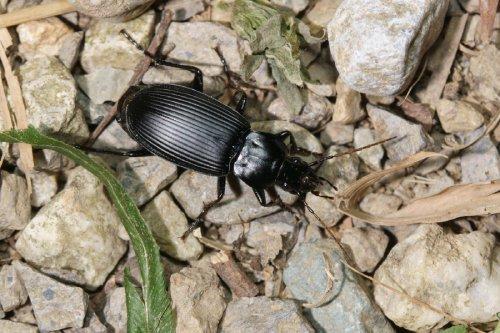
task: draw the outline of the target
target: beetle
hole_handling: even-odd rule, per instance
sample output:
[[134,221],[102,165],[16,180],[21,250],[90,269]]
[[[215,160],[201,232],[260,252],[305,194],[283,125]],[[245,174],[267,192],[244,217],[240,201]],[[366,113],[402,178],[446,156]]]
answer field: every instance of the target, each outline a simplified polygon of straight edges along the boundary
[[[379,144],[386,140],[336,155],[323,157],[309,164],[295,154],[306,154],[321,155],[299,148],[293,135],[289,130],[274,134],[251,130],[250,122],[242,115],[246,104],[246,95],[242,93],[234,109],[203,92],[203,74],[197,67],[170,62],[150,55],[134,40],[126,32],[122,31],[126,38],[147,56],[151,57],[153,65],[181,68],[195,74],[191,87],[172,84],[138,85],[130,87],[118,101],[118,112],[116,119],[123,129],[140,145],[141,149],[117,154],[125,156],[140,156],[155,155],[163,158],[183,168],[192,170],[218,178],[216,199],[204,205],[202,212],[190,227],[190,231],[200,225],[210,209],[222,199],[225,193],[226,176],[232,174],[252,188],[257,199],[262,206],[280,205],[285,206],[275,191],[275,185],[290,193],[297,195],[310,211],[316,216],[305,202],[305,196],[309,192],[319,195],[318,186],[327,180],[317,175],[315,171],[326,160]],[[117,153],[86,147],[87,151],[106,153]],[[227,66],[222,56],[222,63],[227,73]]]

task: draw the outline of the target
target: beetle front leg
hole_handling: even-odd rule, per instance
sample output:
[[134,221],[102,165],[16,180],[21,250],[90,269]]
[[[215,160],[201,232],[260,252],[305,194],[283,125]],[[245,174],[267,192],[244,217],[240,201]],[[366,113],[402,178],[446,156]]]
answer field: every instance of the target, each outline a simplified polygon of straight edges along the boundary
[[198,217],[189,225],[187,230],[181,237],[183,240],[192,232],[203,224],[204,219],[211,208],[221,201],[225,193],[225,189],[226,179],[225,177],[219,177],[217,183],[217,198],[209,203],[204,204],[202,211]]
[[236,107],[235,109],[238,113],[243,114],[246,106],[247,100],[247,95],[241,90],[237,91],[241,94],[237,102]]

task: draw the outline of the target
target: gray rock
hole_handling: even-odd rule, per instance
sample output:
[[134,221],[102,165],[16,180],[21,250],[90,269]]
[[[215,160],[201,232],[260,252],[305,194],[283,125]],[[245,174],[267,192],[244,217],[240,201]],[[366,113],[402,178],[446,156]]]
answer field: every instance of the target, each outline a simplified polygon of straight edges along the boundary
[[332,117],[332,121],[343,124],[353,124],[365,117],[365,112],[361,105],[361,94],[353,89],[351,89],[340,77],[336,82],[337,97],[334,108],[334,112]]
[[204,11],[205,7],[205,4],[203,0],[171,0],[166,3],[165,8],[171,10],[173,14],[173,21],[184,21]]
[[[371,168],[376,170],[380,170],[382,168],[381,161],[384,156],[384,151],[382,145],[378,145],[373,147],[356,152],[358,156]],[[367,128],[358,128],[354,130],[354,147],[359,148],[373,143],[377,141],[374,135],[372,130]]]
[[328,294],[330,301],[322,306],[306,310],[316,330],[320,332],[395,332],[382,313],[376,306],[358,276],[347,268],[341,261],[346,260],[342,251],[332,239],[325,239],[306,243],[299,244],[292,254],[284,271],[284,281],[294,298],[310,303],[315,303],[323,298],[327,287],[327,275],[325,271],[329,265],[325,263],[325,257],[329,260],[333,275],[333,287]]
[[1,332],[10,333],[37,333],[38,331],[36,327],[27,324],[19,323],[7,320],[0,320],[0,330]]
[[426,148],[429,143],[424,131],[422,125],[412,123],[382,108],[368,104],[367,111],[378,138],[383,139],[387,139],[393,137],[397,137],[393,140],[384,144],[388,157],[395,162],[400,161]]
[[371,273],[383,257],[389,241],[389,237],[381,230],[369,227],[363,227],[361,228],[350,228],[343,232],[341,242],[344,246],[351,250],[352,256],[356,264],[361,271]]
[[328,24],[333,18],[337,9],[343,0],[319,0],[314,2],[312,8],[304,15],[304,19],[308,22],[321,27],[326,28]]
[[78,107],[82,109],[86,119],[87,123],[94,125],[98,124],[107,114],[111,108],[111,106],[107,104],[97,104],[93,102],[80,90],[77,91],[76,102]]
[[320,136],[321,143],[326,146],[335,145],[341,145],[353,142],[354,138],[354,125],[346,125],[340,124],[332,121],[329,122],[321,133]]
[[139,147],[138,143],[131,138],[122,128],[116,121],[113,121],[103,132],[98,138],[93,146],[95,148],[102,149],[106,149],[118,151],[125,150],[131,150],[138,149]]
[[168,48],[173,44],[175,47],[169,54],[169,59],[183,63],[195,64],[202,70],[205,75],[214,76],[222,74],[222,64],[215,50],[218,45],[222,54],[226,61],[230,70],[236,73],[240,72],[244,54],[248,52],[243,42],[232,29],[220,24],[211,22],[189,22],[183,23],[173,22],[169,27],[164,50]]
[[3,311],[8,312],[13,310],[19,307],[24,304],[27,300],[28,296],[27,292],[18,274],[12,265],[5,265],[1,268],[0,275],[0,301],[1,307]]
[[320,221],[311,213],[306,209],[305,214],[306,218],[310,223],[318,226],[324,228],[323,222],[326,226],[331,227],[337,224],[341,220],[344,215],[337,208],[333,200],[331,199],[317,196],[311,193],[307,193],[305,201],[315,213],[321,220]]
[[15,231],[16,230],[8,229],[0,229],[0,240],[3,240],[11,236]]
[[314,332],[313,328],[302,315],[299,307],[293,300],[272,299],[265,297],[253,297],[251,298],[245,297],[243,298],[231,301],[228,305],[225,316],[222,322],[221,333],[231,333],[244,332],[248,333],[269,332]]
[[[135,17],[142,14],[146,10],[147,10],[154,1],[150,0],[125,0],[120,2],[104,0],[97,1],[91,0],[69,0],[76,7],[78,11],[83,13],[88,16],[99,18],[112,18],[112,20],[108,20],[111,25],[116,21],[128,21]],[[146,15],[143,14],[141,17]]]
[[25,103],[29,123],[46,134],[58,134],[58,136],[80,142],[86,139],[89,135],[89,131],[83,115],[82,111],[75,107],[76,89],[74,80],[68,69],[55,57],[49,57],[41,56],[28,61],[20,67],[19,71],[21,79],[21,86]]
[[99,69],[107,69],[112,68],[126,70],[134,70],[137,65],[143,58],[143,54],[132,45],[119,31],[123,29],[127,31],[138,43],[144,47],[148,46],[154,27],[155,15],[153,11],[149,11],[135,19],[125,22],[119,23],[106,20],[93,20],[85,35],[85,41],[80,60],[82,67],[87,73],[91,73]]
[[[340,190],[345,188],[352,182],[356,180],[359,174],[359,157],[355,154],[341,156],[325,161],[318,171],[317,174],[325,178]],[[326,152],[325,156],[340,154],[346,150],[345,148],[337,146],[330,146]]]
[[390,213],[397,211],[402,204],[402,200],[398,197],[394,195],[387,194],[381,193],[370,193],[364,197],[360,203],[360,209],[370,214],[377,216],[383,216]]
[[320,96],[308,90],[305,94],[306,103],[299,115],[295,115],[291,112],[287,103],[283,98],[279,97],[270,104],[267,111],[273,116],[280,120],[290,121],[310,130],[315,130],[325,125],[331,118],[333,111],[333,105],[326,97]]
[[77,81],[79,86],[92,101],[97,104],[101,104],[105,102],[117,102],[129,86],[129,82],[135,72],[131,70],[118,69],[110,67],[106,67],[104,68],[99,68],[94,70],[89,74],[77,76]]
[[30,175],[32,186],[31,201],[31,205],[38,208],[43,206],[48,203],[57,192],[58,188],[57,179],[56,175],[41,171],[35,171]]
[[354,89],[364,93],[383,96],[394,95],[408,87],[417,69],[423,55],[437,38],[442,28],[449,1],[436,0],[430,1],[420,1],[409,3],[398,3],[379,0],[375,1],[361,0],[344,0],[338,8],[328,27],[328,33],[331,51],[341,78]]
[[260,260],[263,266],[267,265],[268,262],[272,262],[283,248],[284,244],[283,240],[288,236],[293,233],[295,219],[293,214],[287,211],[282,211],[269,216],[263,217],[255,220],[251,223],[248,231],[245,235],[247,245],[255,249],[260,256]]
[[87,296],[81,288],[65,285],[38,272],[29,266],[19,261],[14,261],[13,265],[21,277],[26,287],[34,311],[38,326],[41,331],[52,331],[70,327],[82,327],[84,322],[87,306]]
[[498,65],[500,61],[500,51],[493,45],[489,45],[484,47],[479,53],[478,56],[472,57],[470,61],[468,82],[472,89],[471,94],[481,100],[496,102],[500,102],[500,83],[498,79],[500,76],[500,69]]
[[181,237],[188,228],[188,222],[184,214],[175,203],[167,191],[163,191],[144,207],[142,215],[146,222],[149,226],[161,250],[165,252],[172,257],[176,259],[185,261],[189,260],[193,260],[199,257],[203,251],[203,247],[191,233],[184,241]]
[[103,312],[104,318],[107,324],[116,332],[127,332],[127,321],[126,300],[125,287],[118,287],[109,292],[106,296],[106,303]]
[[72,69],[76,63],[79,57],[80,51],[80,47],[82,43],[84,36],[83,32],[79,31],[71,34],[65,37],[62,42],[61,46],[58,52],[58,56],[61,61],[68,69]]
[[309,0],[271,0],[271,4],[272,3],[280,7],[282,7],[287,8],[291,10],[295,13],[298,13],[305,9],[308,5],[309,4]]
[[217,327],[226,307],[226,294],[216,273],[212,268],[207,268],[198,267],[194,268],[185,268],[178,273],[172,275],[170,279],[170,288],[173,305],[177,315],[177,332],[209,333],[213,333],[217,332]]
[[52,172],[56,173],[64,170],[68,170],[75,167],[76,163],[70,159],[61,154],[49,149],[45,149],[41,150],[34,150],[35,164],[35,169],[38,170],[51,173]]
[[16,244],[17,251],[27,260],[35,264],[52,275],[83,285],[91,289],[97,288],[103,284],[107,276],[113,269],[126,250],[126,244],[119,236],[122,227],[118,215],[104,193],[103,185],[92,175],[79,166],[71,171],[65,188],[37,213],[26,228],[22,231]]
[[447,175],[446,171],[440,170],[433,174],[426,175],[428,182],[424,183],[420,182],[416,183],[413,189],[416,198],[422,198],[431,196],[437,194],[441,192],[447,188],[453,186],[455,182],[451,177]]
[[37,325],[37,322],[33,313],[33,309],[31,304],[29,303],[28,303],[23,306],[19,307],[19,308],[14,310],[13,313],[14,313],[12,317],[10,317],[10,320],[17,322],[33,325]]
[[448,133],[452,133],[467,132],[475,130],[483,124],[484,119],[480,111],[479,107],[465,101],[453,101],[442,99],[436,102],[436,109],[441,124],[444,130]]
[[141,206],[152,198],[160,191],[177,178],[177,167],[172,163],[166,160],[156,156],[147,156],[143,157],[130,157],[117,165],[117,173],[118,179],[138,206]]
[[[489,136],[486,136],[472,146],[464,151],[460,157],[460,163],[462,176],[461,183],[474,183],[494,180],[500,178],[500,155],[497,147],[491,140]],[[485,130],[481,127],[475,131],[465,135],[466,139],[465,142],[469,142]]]
[[330,97],[336,94],[335,82],[337,78],[338,74],[332,66],[330,61],[326,61],[321,58],[313,63],[306,69],[310,77],[312,82],[306,82],[307,88],[316,94],[322,96]]
[[92,309],[89,307],[86,315],[83,328],[76,328],[66,329],[62,332],[67,333],[107,333],[108,331],[105,325],[102,324],[99,318]]
[[51,17],[39,20],[35,20],[20,24],[16,28],[19,38],[19,54],[26,59],[29,60],[41,55],[52,56],[57,56],[61,47],[64,43],[65,39],[73,33],[71,29],[62,21],[56,17]]
[[[477,231],[458,235],[447,233],[437,225],[429,224],[420,226],[417,231],[394,247],[387,258],[376,271],[375,278],[382,282],[397,288],[414,297],[464,321],[480,323],[494,320],[496,314],[500,309],[500,260],[500,249],[493,235]],[[386,315],[399,326],[412,331],[425,330],[444,325],[449,321],[441,314],[411,303],[406,297],[396,294],[381,286],[376,284],[374,293],[376,300]]]
[[26,180],[22,177],[16,174],[11,174],[4,171],[0,171],[1,182],[0,193],[0,229],[23,230],[29,221],[31,213],[30,200]]

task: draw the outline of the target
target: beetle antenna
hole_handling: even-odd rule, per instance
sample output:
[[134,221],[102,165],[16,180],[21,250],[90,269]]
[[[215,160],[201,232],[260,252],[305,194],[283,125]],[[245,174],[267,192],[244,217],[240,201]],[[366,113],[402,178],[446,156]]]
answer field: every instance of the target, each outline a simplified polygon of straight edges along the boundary
[[349,155],[362,150],[367,149],[374,146],[385,143],[386,142],[394,139],[398,137],[395,136],[390,138],[373,143],[359,148],[352,148],[342,153],[328,156],[321,158],[320,159],[309,164],[310,167],[314,166],[319,164],[320,165],[327,160],[346,155]]
[[124,37],[140,51],[145,55],[151,59],[155,64],[156,62],[156,57],[145,49],[124,29],[121,29],[120,32]]

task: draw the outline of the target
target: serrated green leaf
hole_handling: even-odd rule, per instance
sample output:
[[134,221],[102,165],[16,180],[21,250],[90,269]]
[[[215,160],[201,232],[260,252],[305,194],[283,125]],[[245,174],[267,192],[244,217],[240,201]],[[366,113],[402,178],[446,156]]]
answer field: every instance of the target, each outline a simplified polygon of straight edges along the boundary
[[457,326],[453,326],[441,331],[440,333],[467,333],[467,327],[463,325],[455,325]]
[[270,18],[255,31],[255,38],[249,42],[253,53],[259,53],[263,52],[267,49],[271,49],[278,48],[282,46],[286,43],[286,39],[282,35],[282,19],[281,15],[277,14]]
[[71,159],[92,173],[104,184],[129,236],[138,261],[142,279],[142,297],[144,304],[142,314],[134,296],[129,296],[134,298],[134,311],[139,311],[132,316],[143,316],[144,332],[151,333],[168,333],[176,331],[171,306],[171,302],[166,290],[167,285],[164,276],[163,268],[160,262],[159,248],[156,243],[150,230],[141,215],[138,209],[121,184],[107,167],[95,162],[83,152],[69,145],[40,133],[34,128],[30,126],[27,130],[13,130],[6,132],[0,132],[0,141],[12,143],[28,143],[39,149],[50,149],[62,154]]
[[281,70],[276,64],[274,60],[270,59],[269,62],[272,72],[273,76],[277,82],[278,94],[280,97],[284,99],[287,104],[290,108],[291,113],[297,115],[301,112],[304,103],[300,89],[295,85],[289,81]]
[[144,313],[145,313],[144,305],[137,289],[134,285],[131,278],[129,268],[127,267],[124,273],[124,284],[126,295],[127,319],[127,332],[141,333],[145,332],[144,329],[146,325]]
[[233,14],[231,22],[232,28],[236,31],[238,35],[250,41],[254,41],[256,37],[256,30],[260,28],[264,24],[273,16],[277,15],[279,12],[274,8],[249,0],[236,0],[233,6]]
[[259,67],[262,63],[264,61],[265,57],[264,55],[246,55],[242,64],[241,70],[241,74],[243,78],[243,80],[248,81],[253,74]]
[[272,59],[276,65],[280,70],[289,82],[298,86],[303,86],[302,74],[301,76],[302,67],[299,58],[294,57],[292,48],[288,45],[285,45],[279,48],[268,50],[267,49],[265,53],[267,60]]

